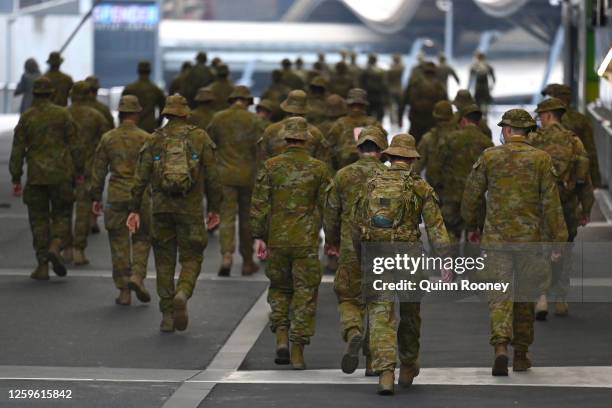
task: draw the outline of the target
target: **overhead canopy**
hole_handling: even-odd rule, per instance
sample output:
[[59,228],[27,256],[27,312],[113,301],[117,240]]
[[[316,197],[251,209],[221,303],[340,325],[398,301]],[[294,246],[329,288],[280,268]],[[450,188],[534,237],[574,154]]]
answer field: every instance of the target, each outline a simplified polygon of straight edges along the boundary
[[513,14],[522,8],[530,0],[474,0],[478,7],[488,14],[495,17],[507,17]]

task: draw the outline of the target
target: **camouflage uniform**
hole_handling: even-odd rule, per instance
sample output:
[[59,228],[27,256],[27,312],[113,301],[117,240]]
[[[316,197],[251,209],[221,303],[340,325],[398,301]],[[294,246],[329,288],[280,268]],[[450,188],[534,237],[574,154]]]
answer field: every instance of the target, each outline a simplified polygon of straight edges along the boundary
[[488,105],[492,102],[492,97],[490,91],[489,79],[491,79],[493,84],[494,84],[496,80],[493,68],[486,62],[484,54],[481,53],[477,53],[476,60],[470,68],[470,75],[468,83],[473,84],[474,90],[474,99],[481,110],[486,113]]
[[206,130],[212,119],[215,113],[212,102],[216,99],[211,90],[206,88],[200,88],[194,100],[196,107],[191,112],[188,118],[188,122],[198,127],[203,130]]
[[261,99],[268,99],[274,103],[274,108],[272,111],[272,121],[277,122],[283,118],[283,113],[280,107],[280,103],[288,97],[288,95],[292,90],[282,82],[283,75],[281,70],[273,70],[271,76],[272,82],[268,88],[261,94]]
[[[534,304],[526,298],[514,303],[512,296],[513,291],[520,289],[513,285],[515,279],[523,286],[537,287],[548,279],[544,256],[530,248],[517,252],[505,247],[513,243],[566,242],[567,236],[552,160],[548,154],[531,146],[525,136],[513,135],[503,145],[487,149],[474,165],[464,190],[461,213],[469,231],[476,230],[481,207],[486,195],[486,215],[481,244],[487,252],[486,271],[495,281],[511,283],[511,288],[505,293],[493,293],[489,295],[489,306],[491,322],[491,346],[513,344],[515,351],[526,352],[533,339]],[[517,128],[532,128],[536,123],[525,110],[514,109],[505,113],[499,125]]]
[[310,91],[307,97],[307,103],[308,109],[306,115],[308,122],[316,126],[317,126],[326,120],[328,108],[326,97],[327,87],[327,82],[322,76],[316,76],[310,82],[309,87]]
[[368,58],[368,65],[366,69],[361,72],[359,81],[360,87],[364,89],[367,93],[369,102],[368,109],[368,114],[374,116],[379,121],[383,120],[385,108],[389,101],[389,90],[385,71],[380,68],[376,65],[377,59],[376,55],[372,54]]
[[89,99],[87,104],[102,114],[111,128],[115,127],[114,119],[110,110],[108,106],[101,102],[97,98],[97,93],[100,87],[99,81],[97,77],[93,76],[88,76],[85,81],[89,83],[91,91],[90,99]]
[[180,73],[172,80],[168,89],[168,95],[172,95],[176,93],[180,93],[184,83],[190,70],[191,70],[192,66],[191,62],[187,61],[182,64]]
[[60,71],[60,66],[63,61],[63,59],[58,52],[51,52],[47,61],[51,68],[44,74],[50,81],[55,91],[51,100],[54,103],[60,106],[67,106],[69,93],[73,85],[73,81],[70,76]]
[[81,175],[83,170],[83,157],[75,123],[67,110],[54,104],[48,99],[53,92],[52,84],[45,76],[35,80],[33,91],[35,98],[32,107],[22,114],[15,129],[9,165],[13,184],[20,184],[23,173],[23,165],[26,160],[28,170],[23,199],[27,207],[33,241],[33,245],[39,266],[46,269],[49,260],[48,251],[51,245],[58,247],[69,233],[72,204],[74,200],[73,183],[76,177]]
[[160,112],[164,109],[165,99],[164,92],[149,79],[149,75],[151,68],[149,62],[141,62],[138,66],[138,71],[140,76],[138,80],[126,86],[121,95],[133,95],[137,97],[143,109],[139,120],[138,127],[150,133],[154,131],[161,123],[161,116],[156,119],[156,107]]
[[[151,185],[153,219],[152,220],[151,231],[157,274],[157,289],[160,300],[160,309],[163,313],[173,311],[173,299],[175,295],[174,275],[176,266],[177,252],[181,269],[176,287],[176,293],[182,292],[187,298],[191,296],[201,269],[203,258],[203,252],[207,244],[207,232],[204,218],[203,197],[206,193],[208,212],[218,213],[222,195],[215,161],[214,144],[206,132],[191,125],[185,119],[189,113],[186,100],[181,96],[175,95],[167,97],[165,110],[161,114],[172,115],[164,128],[157,130],[141,150],[134,184],[132,188],[129,211],[138,213],[143,206],[145,190]],[[192,150],[190,164],[194,173],[195,185],[187,194],[170,195],[161,189],[160,159],[165,139],[170,137],[183,137],[188,140]]]
[[[220,239],[221,253],[230,257],[235,251],[235,237],[236,215],[239,221],[239,250],[245,264],[253,264],[253,241],[248,220],[253,185],[255,177],[257,149],[256,144],[261,135],[262,129],[257,116],[237,101],[227,109],[215,114],[207,130],[216,146],[217,165],[219,178],[223,191],[223,205],[221,209]],[[250,91],[245,87],[239,85],[231,95],[230,101],[240,98],[252,101]]]
[[[457,93],[452,103],[458,110],[455,116],[455,122],[458,124],[461,119],[460,111],[464,109],[468,106],[476,103],[471,95],[468,90],[462,89],[457,92]],[[478,126],[483,133],[490,139],[492,139],[492,132],[487,123],[486,119],[484,117],[479,121]]]
[[[270,281],[268,301],[272,310],[270,314],[270,326],[273,333],[279,328],[290,327],[289,340],[295,344],[308,344],[315,331],[315,323],[318,289],[321,279],[321,268],[318,257],[318,244],[322,213],[325,200],[325,191],[329,182],[329,174],[326,164],[309,156],[307,150],[300,146],[289,146],[284,153],[267,160],[258,174],[253,195],[251,211],[251,226],[254,238],[266,241],[270,253],[266,268],[266,275]],[[283,137],[302,140],[310,138],[305,120],[301,118],[292,118],[283,131]]]
[[291,69],[291,61],[285,58],[281,63],[282,69],[281,73],[282,73],[281,83],[288,87],[291,90],[303,90],[305,87],[304,81]]
[[234,90],[234,84],[229,78],[229,70],[228,66],[224,64],[221,64],[215,69],[217,77],[215,81],[211,83],[208,87],[212,92],[215,97],[213,108],[216,111],[220,111],[226,109],[230,106],[228,99]]
[[[102,202],[102,195],[107,174],[110,173],[107,202],[105,208],[105,226],[108,232],[113,269],[113,279],[117,289],[123,289],[127,287],[130,276],[137,276],[141,282],[146,276],[148,259],[151,245],[150,238],[150,224],[151,210],[150,191],[146,190],[140,209],[141,227],[131,238],[126,225],[131,190],[133,186],[139,153],[143,145],[151,139],[151,135],[140,129],[131,121],[123,121],[117,128],[105,133],[97,147],[91,170],[90,196],[93,201]],[[120,112],[139,112],[141,109],[136,98],[132,96],[124,96],[119,107]],[[130,246],[133,251],[130,255]]]
[[[400,302],[400,321],[398,326],[395,315],[395,300],[382,297],[366,297],[370,332],[369,347],[372,359],[372,369],[379,373],[395,370],[399,350],[399,360],[404,367],[418,367],[418,359],[420,344],[420,299],[413,299],[409,302]],[[391,230],[372,226],[371,220],[363,218],[365,213],[361,207],[357,208],[355,221],[361,231],[356,247],[362,242],[387,242],[391,240],[389,233],[393,232],[395,242],[420,242],[420,232],[418,224],[422,218],[426,226],[429,238],[436,248],[447,245],[449,240],[438,204],[437,196],[431,186],[412,171],[411,165],[405,162],[396,161],[387,169],[374,175],[367,183],[374,182],[380,173],[395,172],[398,182],[407,183],[417,199],[415,207],[409,206],[398,227]],[[394,137],[390,146],[383,154],[408,158],[418,158],[414,138],[406,134],[401,134]],[[367,193],[362,190],[362,195]]]
[[448,79],[452,76],[458,85],[460,83],[459,79],[454,69],[448,64],[445,56],[440,56],[439,63],[437,67],[437,75],[438,79],[444,88],[448,96]]
[[205,53],[201,52],[196,56],[196,63],[189,71],[186,75],[181,87],[180,94],[184,96],[188,101],[189,105],[193,108],[195,105],[194,99],[199,89],[209,85],[215,80],[214,75],[210,67],[206,65],[207,57]]
[[357,63],[357,57],[356,53],[352,52],[351,51],[350,58],[350,64],[348,64],[348,70],[353,79],[353,83],[357,86],[358,86],[361,76],[361,74],[363,70]]
[[345,62],[341,61],[336,64],[334,72],[332,73],[329,85],[329,89],[331,93],[340,95],[341,97],[346,98],[348,95],[349,90],[356,87],[356,84],[353,75],[349,72],[349,68]]
[[321,132],[324,136],[331,148],[330,140],[329,135],[332,128],[337,120],[347,114],[347,105],[345,100],[340,96],[336,94],[331,94],[326,98],[327,108],[326,115],[326,119],[322,122],[317,125],[317,127]]

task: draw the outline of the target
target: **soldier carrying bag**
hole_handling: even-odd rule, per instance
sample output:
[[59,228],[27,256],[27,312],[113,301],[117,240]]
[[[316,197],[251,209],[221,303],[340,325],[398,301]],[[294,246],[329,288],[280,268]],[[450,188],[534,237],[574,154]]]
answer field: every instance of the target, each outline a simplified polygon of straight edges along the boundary
[[170,195],[186,195],[195,185],[196,180],[194,162],[198,160],[198,155],[194,153],[189,138],[188,140],[187,134],[196,127],[190,126],[184,131],[177,135],[172,135],[167,133],[162,129],[157,131],[164,133],[158,169],[161,190]]

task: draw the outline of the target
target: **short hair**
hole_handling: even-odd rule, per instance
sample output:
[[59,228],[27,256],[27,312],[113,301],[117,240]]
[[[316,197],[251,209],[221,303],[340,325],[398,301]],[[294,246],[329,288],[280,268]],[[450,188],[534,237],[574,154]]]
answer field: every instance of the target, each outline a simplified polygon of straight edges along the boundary
[[305,144],[306,141],[301,139],[285,138],[287,144]]
[[471,112],[463,116],[464,118],[473,123],[479,123],[482,118],[482,112],[478,111],[473,111],[475,112]]
[[556,119],[556,120],[560,121],[562,118],[565,112],[566,111],[562,109],[559,109],[555,110],[549,111]]
[[362,153],[375,153],[382,152],[380,148],[377,144],[370,140],[367,140],[358,146],[358,150]]
[[530,132],[530,128],[518,128],[509,126],[511,129],[513,134],[521,135],[525,136]]
[[126,117],[131,116],[137,116],[140,114],[137,112],[118,112],[119,122],[122,122]]

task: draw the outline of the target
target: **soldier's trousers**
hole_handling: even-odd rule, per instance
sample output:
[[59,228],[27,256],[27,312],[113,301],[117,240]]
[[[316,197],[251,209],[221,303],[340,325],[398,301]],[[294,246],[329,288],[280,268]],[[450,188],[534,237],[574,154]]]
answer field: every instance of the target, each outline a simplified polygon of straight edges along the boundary
[[88,193],[86,183],[79,184],[75,187],[74,218],[74,228],[69,231],[66,246],[71,246],[78,249],[84,250],[87,246],[87,239],[91,225],[92,207],[92,201]]
[[420,302],[399,302],[400,320],[398,324],[395,314],[395,301],[378,299],[368,302],[367,306],[369,325],[369,348],[373,370],[378,373],[395,369],[399,351],[399,359],[402,365],[410,366],[418,363],[420,344],[420,331],[421,325]]
[[420,141],[421,137],[435,126],[435,122],[432,115],[431,111],[427,112],[423,112],[410,109],[409,115],[410,123],[410,128],[409,133],[414,136],[417,143]]
[[311,338],[315,332],[315,324],[318,294],[318,290],[322,275],[321,267],[318,257],[318,247],[274,247],[269,249],[269,255],[266,267],[266,275],[270,281],[270,286],[268,292],[268,302],[271,308],[270,319],[270,328],[274,333],[278,327],[289,327],[289,338],[292,343],[309,344]]
[[249,223],[252,186],[233,186],[223,185],[223,205],[220,212],[220,239],[221,253],[224,254],[228,253],[233,254],[235,251],[235,232],[236,216],[238,216],[239,230],[239,250],[244,260],[252,261],[253,255],[253,240]]
[[569,235],[568,242],[561,250],[561,258],[556,262],[551,262],[552,272],[551,283],[548,294],[552,300],[561,301],[565,301],[570,287],[570,281],[573,269],[573,260],[572,253],[574,245],[573,245],[577,232],[579,222],[575,207],[570,205],[564,205],[564,216]]
[[379,122],[382,122],[385,112],[385,104],[381,101],[374,101],[376,102],[371,102],[367,109],[368,113],[368,115],[375,117]]
[[449,237],[452,243],[454,244],[458,243],[461,237],[462,233],[464,229],[464,223],[460,213],[461,203],[454,202],[450,201],[444,201],[441,206],[441,210],[444,222],[446,228],[449,233]]
[[[153,215],[151,228],[152,234],[152,240],[157,276],[157,290],[160,301],[160,312],[171,312],[173,308],[173,299],[176,291],[182,291],[189,298],[192,294],[198,277],[200,273],[204,250],[207,244],[208,238],[203,215],[197,214],[158,213]],[[178,280],[175,288],[174,278],[176,266],[177,254],[181,268]]]
[[51,241],[59,239],[64,242],[69,233],[71,224],[70,219],[72,212],[72,206],[74,198],[73,188],[71,183],[56,185],[34,185],[26,184],[23,195],[23,200],[27,207],[30,225],[33,241],[33,245],[38,263],[41,264],[48,262],[48,251]]
[[132,274],[144,279],[146,276],[148,259],[151,246],[150,231],[151,214],[150,209],[150,201],[145,198],[140,213],[140,218],[141,222],[139,230],[131,236],[131,244],[130,241],[130,234],[127,228],[126,223],[129,212],[127,203],[107,203],[105,210],[105,226],[108,232],[113,269],[113,278],[115,285],[118,289],[126,288],[128,283],[129,278]]

